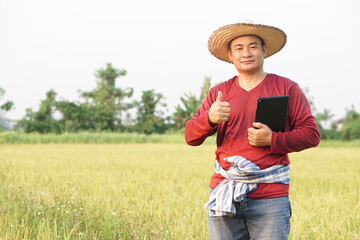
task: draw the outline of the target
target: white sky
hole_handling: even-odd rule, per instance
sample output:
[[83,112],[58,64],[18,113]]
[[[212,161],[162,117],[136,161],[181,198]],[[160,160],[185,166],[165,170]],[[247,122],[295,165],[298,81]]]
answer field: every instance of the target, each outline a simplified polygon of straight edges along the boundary
[[127,70],[128,74],[117,81],[117,86],[122,88],[131,87],[135,90],[133,98],[139,100],[143,90],[154,89],[165,96],[170,116],[183,94],[191,92],[198,94],[205,76],[211,76],[213,84],[227,80],[237,74],[233,65],[218,60],[207,51],[207,41],[212,31],[226,24],[233,23],[241,19],[252,19],[257,23],[279,27],[285,31],[289,40],[281,52],[265,60],[265,71],[278,74],[292,79],[302,87],[308,87],[318,110],[328,109],[339,118],[345,115],[345,108],[350,109],[352,104],[360,112],[360,78],[359,74],[360,62],[360,1],[356,0],[333,1],[329,0],[283,0],[244,1],[184,0],[180,1],[152,0],[127,1],[119,0],[0,0],[0,86],[7,91],[0,104],[7,100],[14,101],[16,109],[6,113],[7,118],[18,119],[24,117],[26,108],[37,110],[47,91],[54,89],[58,94],[58,99],[77,100],[79,95],[77,90],[88,91],[96,86],[94,74],[97,69],[105,67],[105,63],[110,62],[114,67]]

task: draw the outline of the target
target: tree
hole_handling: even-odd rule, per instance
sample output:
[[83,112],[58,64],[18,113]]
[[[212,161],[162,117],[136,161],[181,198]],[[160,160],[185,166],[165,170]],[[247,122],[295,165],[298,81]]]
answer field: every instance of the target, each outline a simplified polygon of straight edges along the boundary
[[[126,71],[113,68],[109,62],[104,69],[97,70],[95,75],[98,80],[97,86],[93,91],[81,93],[81,97],[85,98],[85,102],[72,102],[64,100],[56,101],[56,91],[50,90],[46,95],[46,99],[42,101],[38,112],[33,112],[32,108],[26,110],[26,116],[19,122],[19,126],[23,128],[27,132],[31,132],[35,131],[41,133],[54,132],[58,133],[63,132],[77,132],[81,130],[116,131],[121,130],[121,112],[129,108],[134,104],[128,103],[124,103],[123,98],[132,96],[133,90],[130,88],[126,89],[116,88],[115,83],[116,79],[122,76],[126,75]],[[53,116],[55,111],[61,112],[61,120],[55,120]]]
[[360,119],[360,114],[356,112],[354,104],[353,106],[352,104],[351,109],[346,109],[346,113],[345,117],[344,122],[345,125],[358,120]]
[[[1,104],[0,105],[0,131],[2,131],[8,128],[9,128],[8,121],[8,120],[2,118],[2,111],[9,111],[11,110],[13,106],[13,102],[11,101],[6,101],[5,103]],[[5,94],[5,90],[1,88],[0,89],[0,101]]]
[[178,104],[175,108],[175,112],[172,118],[175,123],[175,129],[179,129],[184,127],[186,122],[187,121],[193,117],[193,116],[201,106],[203,99],[205,99],[208,94],[210,90],[211,84],[211,78],[209,77],[205,77],[200,93],[199,97],[196,97],[196,95],[192,93],[184,94],[184,97],[180,97],[180,98],[182,105]]
[[330,109],[326,109],[326,107],[323,112],[324,113],[320,113],[316,114],[316,117],[318,121],[323,122],[324,122],[324,127],[327,126],[328,121],[332,119],[334,116],[334,114],[332,114]]
[[99,79],[97,82],[97,87],[92,91],[88,92],[84,92],[80,95],[85,98],[88,105],[93,115],[93,119],[96,129],[101,131],[106,130],[113,131],[117,131],[122,129],[121,118],[121,113],[126,110],[132,107],[134,105],[131,103],[124,103],[123,100],[127,97],[131,97],[133,93],[133,88],[128,88],[124,90],[120,88],[116,88],[115,83],[116,79],[122,76],[126,76],[126,70],[121,70],[113,68],[111,63],[107,63],[105,69],[101,69],[96,72],[95,76]]
[[[10,111],[11,110],[13,106],[13,102],[11,101],[7,101],[1,105],[0,106],[0,110],[6,111]],[[5,90],[1,88],[0,89],[0,100],[5,94]]]
[[[205,76],[205,78],[203,82],[203,85],[201,89],[200,97],[199,101],[200,100],[202,103],[203,99],[205,99],[209,92],[211,87],[211,78],[207,76]],[[201,103],[200,104],[201,106]]]
[[155,93],[154,90],[149,90],[147,91],[143,91],[142,98],[141,96],[141,101],[137,103],[137,116],[136,123],[134,129],[136,132],[148,134],[157,133],[163,133],[166,131],[167,127],[165,123],[165,119],[162,117],[163,113],[162,111],[158,110],[159,106],[165,108],[166,104],[161,102],[164,96],[160,93]]
[[180,104],[176,106],[176,110],[172,119],[174,120],[176,129],[179,129],[184,127],[186,122],[187,121],[192,118],[192,117],[196,112],[201,105],[201,103],[197,97],[192,93],[188,93],[190,94],[184,94],[184,97],[180,97],[180,100],[182,104],[182,107]]
[[343,140],[349,140],[360,139],[360,119],[355,120],[345,125],[344,126],[341,132],[341,136]]
[[26,115],[23,119],[19,121],[19,126],[23,128],[25,132],[31,132],[48,133],[52,132],[56,133],[60,133],[61,129],[59,123],[54,119],[53,114],[55,110],[55,100],[57,93],[53,90],[51,90],[46,93],[46,99],[41,101],[41,103],[38,112],[33,112],[32,109],[26,109]]
[[314,98],[311,96],[309,94],[310,91],[308,87],[304,87],[306,88],[302,88],[302,90],[304,93],[310,105],[312,114],[315,115],[316,111],[317,110],[314,102]]
[[56,109],[61,113],[62,117],[59,121],[60,126],[63,132],[78,132],[82,130],[91,130],[95,129],[95,125],[93,120],[94,116],[93,112],[91,110],[87,104],[81,103],[76,103],[63,100],[55,103]]
[[342,130],[341,135],[343,140],[347,140],[360,139],[360,114],[357,112],[356,111],[354,105],[353,106],[352,104],[351,109],[346,109],[346,113],[344,121],[344,126]]

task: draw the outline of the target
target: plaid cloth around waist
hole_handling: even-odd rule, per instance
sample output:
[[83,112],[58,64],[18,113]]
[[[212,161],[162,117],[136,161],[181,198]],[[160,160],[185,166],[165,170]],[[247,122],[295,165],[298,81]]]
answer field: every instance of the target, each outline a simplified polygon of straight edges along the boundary
[[290,184],[290,169],[289,165],[276,165],[262,170],[256,165],[240,156],[232,156],[224,159],[232,164],[228,171],[227,171],[221,167],[217,160],[215,164],[215,172],[221,174],[225,179],[218,184],[218,185],[210,195],[209,200],[204,206],[209,209],[209,216],[234,216],[236,212],[233,201],[239,202],[244,199],[248,193],[256,189],[258,183],[277,183]]

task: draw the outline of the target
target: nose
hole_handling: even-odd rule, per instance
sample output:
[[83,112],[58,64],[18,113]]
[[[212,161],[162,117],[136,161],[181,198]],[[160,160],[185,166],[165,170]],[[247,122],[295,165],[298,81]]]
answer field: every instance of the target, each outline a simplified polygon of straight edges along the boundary
[[244,49],[243,53],[243,57],[246,58],[251,57],[251,55],[252,55],[250,50],[248,49]]

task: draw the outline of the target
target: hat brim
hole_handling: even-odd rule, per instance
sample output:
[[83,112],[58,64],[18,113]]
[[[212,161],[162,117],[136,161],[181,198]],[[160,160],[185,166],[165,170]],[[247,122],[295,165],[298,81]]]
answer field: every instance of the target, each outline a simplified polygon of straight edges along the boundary
[[224,61],[231,63],[232,62],[228,55],[228,46],[229,42],[240,36],[253,35],[257,36],[263,39],[266,49],[267,53],[265,57],[266,58],[278,52],[285,46],[287,38],[286,34],[280,29],[275,27],[265,25],[244,23],[237,23],[224,26],[214,31],[210,37],[208,42],[208,46],[209,52],[217,58]]

